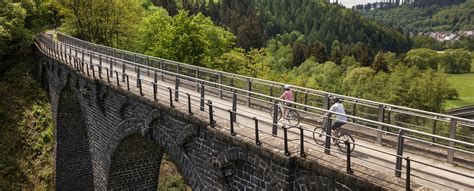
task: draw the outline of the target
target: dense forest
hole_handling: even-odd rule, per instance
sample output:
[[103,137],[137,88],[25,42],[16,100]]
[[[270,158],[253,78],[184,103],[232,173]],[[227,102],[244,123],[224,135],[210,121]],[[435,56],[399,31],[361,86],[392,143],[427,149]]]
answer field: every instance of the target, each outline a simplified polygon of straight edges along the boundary
[[[368,9],[363,9],[359,11],[365,16],[380,22],[388,26],[391,26],[402,29],[407,32],[411,32],[415,33],[420,32],[445,31],[474,30],[474,0],[466,0],[466,2],[459,4],[459,2],[446,4],[439,2],[432,2],[423,0],[415,4],[402,5],[394,8],[386,9],[376,9],[372,10]],[[451,1],[444,1],[445,3]]]
[[[1,137],[13,137],[0,140],[0,155],[9,157],[0,157],[0,190],[10,190],[14,188],[27,188],[48,189],[52,183],[52,147],[53,141],[51,113],[46,94],[33,79],[34,61],[20,58],[31,58],[34,35],[44,29],[55,29],[85,40],[114,47],[187,63],[270,80],[400,105],[431,111],[442,112],[444,102],[448,99],[455,98],[457,93],[446,80],[446,73],[466,73],[472,71],[472,39],[467,38],[452,44],[441,44],[423,37],[409,37],[399,29],[388,27],[366,18],[359,13],[325,1],[313,0],[211,0],[93,0],[89,1],[63,0],[34,1],[30,0],[2,0],[0,4],[0,71],[1,77],[0,96],[7,98],[0,102]],[[472,6],[473,0],[449,8]],[[179,180],[172,178],[180,188],[186,186]],[[464,12],[472,9],[462,8]],[[28,168],[37,164],[35,169]],[[28,86],[33,88],[17,88]]]

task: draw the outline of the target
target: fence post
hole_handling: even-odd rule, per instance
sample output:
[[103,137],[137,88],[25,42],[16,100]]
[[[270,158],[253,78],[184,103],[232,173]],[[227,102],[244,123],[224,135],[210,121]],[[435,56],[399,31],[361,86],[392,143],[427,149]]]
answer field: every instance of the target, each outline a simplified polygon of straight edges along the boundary
[[[433,120],[432,133],[434,136],[436,134],[437,120],[437,116],[435,116]],[[432,143],[435,143],[436,142],[436,138],[434,137],[432,137]]]
[[230,115],[230,131],[232,136],[235,136],[236,134],[234,131],[234,121],[233,116],[234,116],[232,112],[232,110],[228,110]]
[[332,132],[331,134],[331,117],[330,119],[331,114],[330,113],[326,119],[325,118],[326,122],[326,123],[323,124],[325,124],[326,132],[325,149],[325,151],[324,149],[325,154],[330,154],[331,140],[332,137],[331,136]]
[[306,156],[304,149],[304,130],[301,126],[299,127],[300,131],[300,156],[305,158]]
[[276,136],[277,135],[278,121],[278,111],[279,107],[277,103],[277,101],[276,99],[274,105],[273,118],[272,133],[272,135]]
[[142,89],[142,83],[141,79],[137,79],[137,82],[139,89],[140,96],[144,96]]
[[219,86],[219,98],[222,99],[223,97],[222,82],[223,84],[222,79],[222,74],[223,73],[219,72],[218,81],[220,85]]
[[154,102],[157,102],[158,101],[157,96],[157,84],[156,83],[152,83],[153,87],[153,92]]
[[251,103],[251,97],[250,99],[251,94],[250,91],[251,93],[252,87],[252,83],[250,79],[251,78],[247,78],[247,92],[248,90],[247,95],[247,106],[250,107]]
[[107,76],[106,74],[107,80],[107,82],[110,83],[110,76],[108,75],[109,73],[109,69],[107,68],[103,68],[106,70]]
[[204,92],[205,94],[205,90],[204,87],[205,89],[203,82],[201,82],[200,95],[201,93],[200,98],[200,110],[203,111],[204,111],[204,102],[205,96]]
[[404,144],[403,130],[399,130],[398,137],[397,150],[396,163],[396,167],[395,176],[397,177],[401,177],[402,164],[402,160]]
[[127,91],[130,91],[129,78],[129,76],[125,74],[127,86]]
[[283,128],[284,134],[284,151],[286,156],[290,156],[290,153],[288,149],[288,136],[287,129],[284,125],[282,128]]
[[170,102],[170,107],[173,108],[174,108],[173,102],[173,98],[171,97],[173,97],[173,93],[171,88],[168,87],[170,99],[169,98]]
[[258,121],[257,117],[252,118],[254,119],[255,125],[255,131],[256,143],[257,145],[261,145],[261,143],[259,139],[259,132]]
[[304,105],[304,110],[307,111],[308,110],[307,105],[308,99],[308,95],[309,91],[307,89],[305,92],[304,99],[304,103],[305,107]]
[[[455,119],[451,118],[450,123],[450,129],[449,138],[451,139],[455,139],[456,133],[457,123],[457,119]],[[448,149],[447,158],[447,162],[449,163],[453,163],[454,155],[454,150],[452,148],[455,146],[453,141],[449,141],[448,144],[449,148]]]
[[330,108],[330,95],[329,94],[325,94],[324,97],[324,104],[323,102],[324,106],[324,109],[329,110]]
[[[378,122],[379,122],[383,123],[384,121],[384,110],[385,106],[383,105],[379,105],[378,110]],[[381,144],[382,142],[382,132],[381,132],[383,129],[383,125],[378,125],[378,129],[381,131],[377,131],[377,143]]]
[[201,91],[199,90],[200,86],[199,81],[198,83],[199,75],[199,68],[196,68],[195,79],[196,77],[196,90],[197,92]]
[[346,152],[347,159],[345,160],[347,161],[346,168],[347,171],[345,171],[349,174],[352,174],[353,172],[352,168],[351,167],[351,151],[350,146],[351,146],[349,141],[347,140],[345,140]]
[[212,101],[210,100],[208,100],[209,112],[210,127],[214,128],[215,127],[215,123],[217,122],[214,121],[213,114],[213,110]]
[[122,64],[122,82],[126,82],[125,81],[126,72],[125,74],[126,71],[126,66],[124,61]]
[[188,113],[189,115],[193,115],[191,107],[191,97],[189,93],[186,93],[188,102]]
[[406,166],[407,170],[406,168],[406,190],[409,191],[411,190],[411,179],[410,181],[411,177],[411,162],[409,157],[406,158],[406,164],[407,162]]
[[120,87],[119,77],[118,72],[119,71],[115,71],[116,73],[116,82],[118,87]]
[[137,80],[137,88],[138,86],[138,82],[141,77],[140,71],[140,67],[139,69],[138,65],[135,64],[135,68],[137,68],[135,70],[137,74],[137,78],[136,76]]
[[233,119],[232,117],[233,122],[236,122],[236,118],[237,106],[237,94],[235,93],[235,89],[233,92],[232,107],[233,115]]
[[[352,111],[352,115],[355,116],[356,116],[356,112],[357,106],[356,108],[358,100],[354,100]],[[352,122],[355,123],[355,118],[352,118]]]
[[178,76],[176,76],[175,83],[175,101],[177,101],[178,103],[179,99],[179,93],[180,79],[179,80]]
[[270,89],[269,94],[270,92],[269,96],[270,94],[269,102],[273,102],[272,98],[273,96],[273,89],[274,85],[273,83],[270,87]]

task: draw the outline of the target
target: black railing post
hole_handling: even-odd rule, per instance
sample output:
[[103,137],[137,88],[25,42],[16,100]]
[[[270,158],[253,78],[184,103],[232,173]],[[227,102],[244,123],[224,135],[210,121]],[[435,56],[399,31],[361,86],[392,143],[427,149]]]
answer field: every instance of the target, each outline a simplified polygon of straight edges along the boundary
[[406,190],[409,191],[411,190],[411,161],[409,157],[407,157],[406,160]]
[[274,104],[273,119],[272,131],[272,135],[276,136],[277,135],[278,121],[278,114],[279,114],[278,112],[279,106],[277,102],[279,101],[276,100]]
[[[356,114],[357,104],[358,100],[354,100],[353,106],[352,109],[352,115],[355,116],[356,116]],[[352,118],[352,122],[355,123],[355,118]]]
[[[384,114],[385,106],[380,104],[378,108],[378,122],[384,123]],[[382,144],[382,137],[383,125],[378,125],[379,132],[378,130],[377,133],[377,140],[376,138],[377,143]]]
[[[294,102],[297,103],[298,90],[296,89],[294,92]],[[292,104],[292,107],[295,108],[296,108],[297,104]]]
[[122,82],[126,82],[125,81],[126,72],[125,74],[126,71],[126,67],[125,63],[122,63]]
[[273,98],[272,100],[273,94],[273,89],[274,85],[273,83],[270,87],[269,94],[270,96],[269,101],[272,102],[273,102]]
[[254,119],[255,125],[255,133],[256,143],[257,145],[261,145],[261,142],[259,138],[259,132],[258,121],[257,117],[252,118]]
[[99,74],[99,78],[102,79],[102,67],[100,64],[98,67]]
[[127,86],[127,91],[130,91],[129,76],[126,74],[125,74]]
[[308,102],[307,104],[308,100],[308,92],[310,91],[306,90],[305,92],[304,99],[304,106],[305,104],[304,109],[306,112],[308,110],[307,106]]
[[208,100],[209,112],[210,127],[214,128],[215,127],[215,123],[213,115],[213,110],[212,101],[210,100]]
[[96,78],[95,73],[94,65],[91,65],[92,69],[93,78]]
[[205,96],[205,88],[203,82],[201,82],[200,93],[201,94],[200,97],[200,110],[202,111],[206,110],[204,108],[205,100],[204,102]]
[[346,168],[348,174],[352,174],[353,172],[352,168],[351,167],[351,151],[350,146],[351,146],[349,141],[347,140],[345,140],[346,152],[347,160],[346,158],[347,163]]
[[287,133],[288,135],[287,129],[284,125],[282,128],[283,128],[284,134],[284,151],[286,156],[290,156],[290,153],[288,149],[288,137]]
[[191,105],[191,97],[189,93],[186,93],[188,102],[188,113],[189,115],[193,115]]
[[153,92],[154,102],[157,102],[158,101],[157,94],[157,84],[156,83],[152,83],[153,87]]
[[[434,135],[436,135],[437,121],[437,116],[435,116],[433,120],[432,133]],[[433,135],[431,139],[432,143],[435,143],[436,141],[436,139]]]
[[[449,138],[451,139],[455,139],[456,135],[457,121],[457,119],[451,118],[450,121],[450,125]],[[449,163],[453,163],[454,155],[454,151],[453,149],[455,145],[453,141],[449,141],[448,143],[449,149],[448,147],[447,158],[447,162]]]
[[[110,76],[108,75],[106,75],[107,77],[107,82],[110,83]],[[109,73],[109,72],[108,68],[105,68],[107,74]]]
[[250,79],[251,78],[247,78],[247,92],[248,90],[247,95],[247,106],[250,107],[251,103],[251,93],[250,93],[252,90],[252,83]]
[[325,144],[325,148],[324,152],[327,154],[330,154],[331,140],[332,136],[330,135],[332,134],[331,131],[331,122],[330,115],[325,119],[326,121],[325,125],[326,131],[326,137]]
[[397,150],[396,163],[396,167],[395,176],[397,177],[401,177],[402,164],[402,160],[404,145],[404,138],[403,136],[404,132],[403,130],[399,130],[398,137]]
[[119,77],[118,72],[119,71],[115,71],[116,73],[116,82],[118,87],[120,87]]
[[141,78],[140,69],[136,64],[135,67],[137,69],[135,69],[137,76],[136,75],[137,80],[137,84],[136,84],[138,88],[139,83],[138,85],[138,82],[140,79]]
[[235,136],[236,134],[234,130],[234,124],[233,115],[234,117],[232,110],[228,110],[228,111],[230,115],[230,132],[232,136]]
[[113,77],[113,66],[115,61],[111,59],[110,62],[110,66],[109,64],[110,70],[110,75],[109,73],[110,77]]
[[305,151],[304,148],[304,131],[303,127],[300,126],[299,128],[300,130],[300,156],[302,157],[306,157]]
[[199,68],[196,68],[195,79],[196,77],[196,91],[200,92],[199,91],[200,87],[199,81],[198,83],[199,75]]
[[219,98],[222,99],[223,97],[222,82],[223,84],[222,78],[223,76],[221,72],[219,72],[218,75],[218,83],[220,84],[219,87]]
[[178,102],[179,100],[179,93],[180,79],[179,80],[178,76],[176,76],[175,81],[175,101]]
[[170,107],[173,108],[174,108],[173,101],[173,94],[172,89],[168,87],[170,100]]
[[232,117],[233,122],[236,122],[236,118],[237,106],[237,94],[235,93],[235,89],[233,92],[232,107],[233,115],[233,119]]
[[142,80],[141,79],[137,79],[137,82],[139,89],[140,96],[144,96],[142,89]]

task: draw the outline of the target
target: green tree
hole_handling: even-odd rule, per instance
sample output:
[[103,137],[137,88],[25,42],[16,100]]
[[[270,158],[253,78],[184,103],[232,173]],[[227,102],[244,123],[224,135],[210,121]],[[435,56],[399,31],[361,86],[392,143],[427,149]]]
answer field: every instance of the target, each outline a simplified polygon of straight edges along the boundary
[[138,42],[140,42],[138,49],[150,55],[173,60],[197,65],[210,67],[215,66],[214,61],[220,56],[231,49],[234,45],[235,36],[231,33],[220,27],[215,26],[213,22],[207,17],[200,14],[189,16],[187,11],[181,11],[176,15],[171,18],[163,8],[157,8],[154,12],[143,19],[138,28],[139,33]]
[[136,25],[140,20],[144,12],[139,0],[129,0],[125,1],[121,0],[89,0],[85,1],[69,0],[58,0],[60,14],[64,17],[61,29],[69,34],[91,42],[117,47],[128,47],[127,44],[132,44],[131,40],[136,33]]

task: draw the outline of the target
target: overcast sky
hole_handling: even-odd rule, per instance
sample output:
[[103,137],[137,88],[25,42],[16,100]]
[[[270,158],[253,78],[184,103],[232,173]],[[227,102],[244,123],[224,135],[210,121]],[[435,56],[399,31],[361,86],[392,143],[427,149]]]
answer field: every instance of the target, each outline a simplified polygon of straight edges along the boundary
[[355,5],[360,4],[365,4],[371,2],[375,2],[378,0],[339,0],[339,3],[341,3],[345,6],[349,8],[350,8]]

